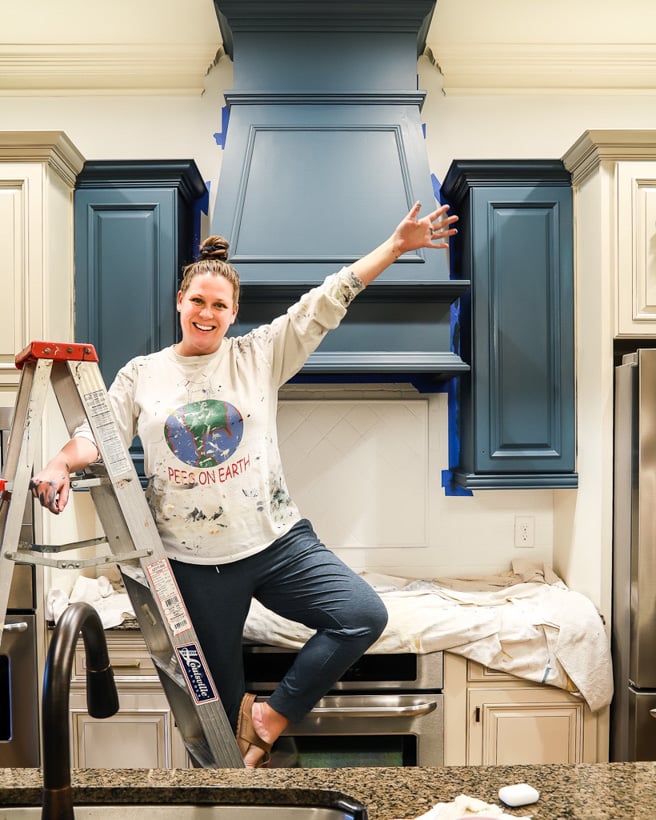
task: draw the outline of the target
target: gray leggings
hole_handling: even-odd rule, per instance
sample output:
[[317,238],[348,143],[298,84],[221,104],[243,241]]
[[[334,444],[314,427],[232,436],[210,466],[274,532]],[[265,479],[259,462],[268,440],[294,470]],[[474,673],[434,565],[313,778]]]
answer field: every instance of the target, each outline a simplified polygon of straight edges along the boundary
[[307,520],[301,520],[285,535],[261,552],[236,562],[218,565],[198,565],[172,561],[172,567],[227,715],[234,730],[245,687],[242,654],[242,634],[252,597],[280,616],[299,622],[316,631],[299,652],[291,668],[269,699],[270,706],[293,722],[300,720],[382,633],[387,622],[387,612],[377,592],[320,542]]

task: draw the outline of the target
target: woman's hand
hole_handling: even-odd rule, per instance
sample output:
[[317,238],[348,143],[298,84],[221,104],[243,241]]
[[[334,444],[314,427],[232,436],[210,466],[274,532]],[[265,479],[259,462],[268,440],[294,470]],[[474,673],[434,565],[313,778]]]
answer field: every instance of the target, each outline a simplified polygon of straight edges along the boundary
[[29,488],[34,498],[38,500],[44,508],[55,514],[62,512],[66,506],[70,496],[70,475],[84,468],[99,458],[99,452],[96,443],[84,437],[78,437],[70,440],[50,462],[30,480]]
[[421,206],[418,201],[388,239],[368,254],[357,260],[351,266],[351,270],[366,286],[375,279],[404,253],[420,248],[443,249],[448,248],[448,238],[457,233],[456,229],[450,226],[458,220],[458,216],[447,216],[448,205],[441,206],[423,218],[416,219]]
[[31,479],[29,486],[33,496],[38,500],[43,507],[55,514],[62,512],[67,504],[70,492],[70,473],[67,464],[55,464],[51,463]]
[[437,249],[443,249],[448,248],[448,238],[457,233],[457,229],[450,227],[458,220],[458,216],[447,216],[449,205],[443,205],[421,219],[416,219],[421,207],[418,201],[396,229],[392,238],[398,256],[409,251],[423,247]]

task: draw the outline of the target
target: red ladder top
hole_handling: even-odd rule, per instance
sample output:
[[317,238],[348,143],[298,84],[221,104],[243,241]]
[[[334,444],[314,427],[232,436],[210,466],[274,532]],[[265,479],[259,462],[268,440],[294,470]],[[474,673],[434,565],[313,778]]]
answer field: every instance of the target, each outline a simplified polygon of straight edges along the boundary
[[15,357],[16,368],[21,369],[26,362],[30,362],[40,359],[51,359],[57,361],[91,361],[98,362],[99,358],[93,345],[91,344],[33,341]]

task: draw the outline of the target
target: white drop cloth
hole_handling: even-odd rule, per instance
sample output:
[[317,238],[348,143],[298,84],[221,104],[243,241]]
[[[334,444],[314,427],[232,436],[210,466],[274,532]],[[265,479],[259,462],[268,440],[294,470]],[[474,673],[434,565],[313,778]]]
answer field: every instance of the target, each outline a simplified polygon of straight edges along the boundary
[[[439,803],[426,813],[414,820],[462,820],[469,817],[490,818],[497,820],[517,820],[517,816],[507,814],[498,805],[486,803],[479,799],[462,794],[449,803]],[[518,820],[532,820],[532,815],[524,815]]]
[[[414,652],[420,654],[445,650],[461,655],[484,665],[534,682],[552,685],[581,695],[593,712],[609,704],[613,694],[612,664],[608,637],[598,611],[587,597],[571,590],[548,567],[525,561],[513,561],[512,572],[481,578],[452,578],[429,580],[415,580],[365,572],[363,576],[379,593],[388,609],[389,621],[384,633],[369,651],[380,653]],[[314,632],[307,627],[280,617],[253,600],[243,636],[249,641],[296,649],[301,647]]]
[[120,625],[125,619],[135,619],[135,614],[127,593],[115,591],[107,578],[101,575],[97,578],[90,578],[80,575],[76,580],[69,596],[63,590],[54,588],[49,590],[46,599],[46,620],[57,622],[61,615],[70,603],[83,601],[94,607],[99,614],[104,630]]

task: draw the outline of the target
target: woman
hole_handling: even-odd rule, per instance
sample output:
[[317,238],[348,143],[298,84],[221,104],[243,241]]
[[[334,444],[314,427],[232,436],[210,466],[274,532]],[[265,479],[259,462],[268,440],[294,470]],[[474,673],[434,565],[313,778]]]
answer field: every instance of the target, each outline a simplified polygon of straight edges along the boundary
[[[144,448],[148,501],[247,768],[265,765],[272,745],[290,722],[298,722],[382,633],[387,621],[386,609],[373,589],[320,542],[287,493],[277,442],[276,415],[279,388],[298,371],[329,330],[338,326],[353,298],[403,253],[420,248],[446,248],[455,230],[445,205],[420,220],[418,202],[389,238],[377,248],[308,292],[282,316],[242,337],[225,337],[235,320],[239,302],[239,277],[227,260],[228,242],[213,235],[202,244],[199,260],[186,268],[177,298],[183,340],[156,353],[131,360],[118,373],[108,393],[126,446],[139,434]],[[316,630],[267,702],[256,702],[253,695],[245,693],[241,648],[243,628],[253,596],[272,611]],[[31,482],[31,491],[44,507],[56,514],[64,510],[70,493],[70,474],[92,464],[99,455],[89,428],[82,428]]]

